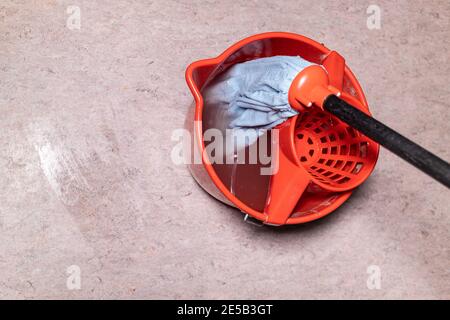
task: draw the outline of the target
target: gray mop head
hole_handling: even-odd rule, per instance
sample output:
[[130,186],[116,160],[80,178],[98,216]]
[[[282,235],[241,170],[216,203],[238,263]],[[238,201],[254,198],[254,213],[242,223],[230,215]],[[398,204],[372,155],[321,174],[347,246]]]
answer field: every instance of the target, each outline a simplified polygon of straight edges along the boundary
[[209,127],[214,127],[222,130],[227,129],[234,129],[234,134],[245,134],[253,142],[261,133],[261,129],[270,129],[298,113],[288,103],[288,92],[291,84],[297,74],[312,63],[297,56],[274,56],[252,60],[234,65],[214,79],[202,92],[206,109],[209,114]]

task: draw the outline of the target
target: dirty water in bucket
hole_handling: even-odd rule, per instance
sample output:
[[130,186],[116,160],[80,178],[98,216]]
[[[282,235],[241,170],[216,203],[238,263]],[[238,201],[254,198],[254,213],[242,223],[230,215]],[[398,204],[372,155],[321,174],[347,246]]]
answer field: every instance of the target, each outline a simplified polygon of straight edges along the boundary
[[[208,92],[207,87],[202,92],[205,102],[203,112],[203,134],[209,130],[216,130],[221,131],[222,141],[214,141],[214,137],[211,141],[205,141],[205,146],[207,149],[210,144],[214,143],[216,147],[213,152],[214,158],[221,160],[213,162],[213,167],[220,179],[230,192],[243,202],[253,209],[260,211],[264,211],[271,176],[266,174],[261,174],[262,170],[268,170],[271,164],[271,159],[272,154],[271,145],[271,139],[272,135],[270,130],[265,131],[258,137],[255,130],[251,134],[247,144],[237,143],[234,139],[239,133],[232,134],[228,126],[229,122],[227,118],[226,111],[227,106],[223,105],[225,103],[218,101],[212,103],[207,94]],[[230,148],[227,143],[235,143],[234,147]]]

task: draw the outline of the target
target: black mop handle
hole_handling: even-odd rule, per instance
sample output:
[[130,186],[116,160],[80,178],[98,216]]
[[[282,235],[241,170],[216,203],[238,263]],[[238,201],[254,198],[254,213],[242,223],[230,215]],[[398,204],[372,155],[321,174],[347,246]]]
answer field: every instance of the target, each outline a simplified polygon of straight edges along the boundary
[[449,188],[450,188],[450,164],[403,136],[395,131],[334,95],[328,96],[323,104],[323,109],[331,113],[341,120],[376,142],[380,144],[395,154],[429,175]]

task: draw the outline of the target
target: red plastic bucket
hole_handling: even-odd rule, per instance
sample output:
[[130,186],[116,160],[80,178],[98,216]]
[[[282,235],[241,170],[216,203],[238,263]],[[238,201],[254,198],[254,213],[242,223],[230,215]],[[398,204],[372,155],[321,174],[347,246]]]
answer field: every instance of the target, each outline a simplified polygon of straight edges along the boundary
[[[216,58],[202,60],[192,63],[186,70],[186,81],[194,97],[194,105],[188,111],[185,126],[194,138],[193,151],[201,160],[200,164],[194,161],[189,166],[192,175],[205,190],[216,198],[267,224],[276,225],[305,223],[327,215],[347,200],[355,187],[364,181],[371,173],[378,157],[379,146],[358,133],[341,130],[342,124],[330,118],[336,138],[342,143],[348,144],[348,149],[354,145],[357,149],[341,155],[339,149],[334,156],[329,154],[325,158],[323,145],[328,144],[332,149],[333,141],[329,134],[326,141],[316,139],[308,124],[319,118],[315,113],[292,118],[280,125],[280,143],[269,147],[280,156],[279,162],[280,172],[273,175],[260,175],[261,164],[217,164],[211,162],[205,148],[204,133],[208,126],[208,112],[203,100],[202,89],[216,76],[234,64],[259,58],[280,55],[299,56],[313,63],[323,65],[326,60],[330,61],[332,51],[321,44],[303,36],[290,33],[275,32],[255,35],[245,39],[233,45]],[[361,110],[369,114],[367,102],[360,86],[350,69],[345,65],[341,89],[342,95],[357,103]],[[339,187],[339,181],[347,181],[354,175],[358,175],[358,181],[349,190]],[[314,156],[318,165],[310,164]],[[340,137],[341,132],[345,131],[344,138]],[[285,144],[281,141],[292,141]],[[321,157],[315,156],[321,152]]]

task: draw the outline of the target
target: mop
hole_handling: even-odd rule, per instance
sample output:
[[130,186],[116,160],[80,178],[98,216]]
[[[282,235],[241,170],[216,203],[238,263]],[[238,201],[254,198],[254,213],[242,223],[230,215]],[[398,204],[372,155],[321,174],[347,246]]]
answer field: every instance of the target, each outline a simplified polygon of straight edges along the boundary
[[[245,135],[248,139],[245,144],[241,143],[237,148],[242,148],[252,143],[266,130],[274,128],[288,119],[311,107],[320,107],[386,148],[450,188],[450,165],[446,162],[348,103],[339,97],[339,93],[328,86],[326,72],[321,66],[315,65],[298,56],[275,56],[248,61],[233,65],[212,81],[202,92],[205,98],[205,103],[214,107],[214,117],[221,117],[227,126],[219,129],[237,135]],[[293,100],[289,95],[292,86],[297,86],[298,96]]]
[[232,157],[243,150],[246,146],[251,145],[263,134],[289,118],[299,114],[288,103],[288,93],[289,87],[297,74],[311,63],[299,57],[289,56],[275,56],[273,57],[257,59],[234,65],[218,76],[204,89],[202,93],[206,105],[210,106],[207,118],[211,125],[220,131],[227,141],[234,141],[234,146],[226,150],[227,157]]

